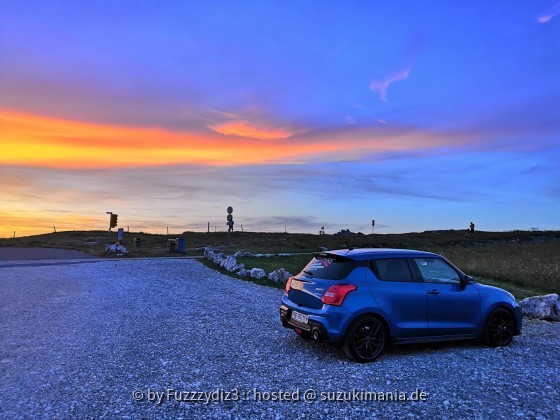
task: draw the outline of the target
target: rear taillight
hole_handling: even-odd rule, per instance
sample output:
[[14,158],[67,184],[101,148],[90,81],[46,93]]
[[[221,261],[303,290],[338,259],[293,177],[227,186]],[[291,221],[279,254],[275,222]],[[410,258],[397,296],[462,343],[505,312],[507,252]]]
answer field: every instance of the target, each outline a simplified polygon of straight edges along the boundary
[[289,278],[286,284],[285,289],[285,293],[288,293],[290,289],[293,277],[289,277]]
[[340,306],[343,302],[347,294],[357,289],[357,285],[347,284],[338,284],[332,286],[326,291],[322,297],[322,302],[329,305]]

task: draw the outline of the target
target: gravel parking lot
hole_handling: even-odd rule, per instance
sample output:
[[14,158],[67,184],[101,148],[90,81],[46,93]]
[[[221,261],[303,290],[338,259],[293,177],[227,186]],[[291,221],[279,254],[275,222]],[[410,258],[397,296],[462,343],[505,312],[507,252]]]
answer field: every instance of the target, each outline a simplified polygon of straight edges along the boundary
[[[560,418],[560,324],[525,320],[523,335],[506,348],[492,349],[476,343],[411,345],[390,348],[375,364],[361,365],[348,360],[337,346],[305,341],[280,326],[278,312],[282,291],[226,277],[191,259],[155,259],[135,261],[107,261],[95,263],[0,268],[0,417],[10,419],[42,416],[59,418],[138,417],[310,417],[314,418],[392,416],[469,418],[509,417]],[[420,392],[426,393],[427,401],[359,401],[364,398],[403,397],[418,397]],[[345,401],[320,401],[335,398]]]

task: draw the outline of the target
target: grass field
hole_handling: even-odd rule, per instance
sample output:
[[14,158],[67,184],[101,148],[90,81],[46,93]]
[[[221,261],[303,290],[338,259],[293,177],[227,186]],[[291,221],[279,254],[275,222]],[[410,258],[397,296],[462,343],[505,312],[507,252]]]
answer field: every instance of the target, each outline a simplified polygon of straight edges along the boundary
[[476,276],[494,279],[524,287],[532,287],[539,290],[558,293],[560,289],[560,241],[546,243],[534,243],[490,244],[482,246],[472,247],[442,249],[441,253],[460,267],[464,271]]
[[[227,254],[243,251],[274,254],[283,253],[304,254],[287,257],[259,258],[240,258],[247,268],[260,267],[269,272],[282,267],[294,274],[298,273],[321,247],[331,249],[369,247],[384,247],[425,250],[442,254],[467,273],[473,275],[481,282],[496,285],[510,291],[518,298],[540,294],[560,291],[560,231],[535,232],[523,231],[501,232],[477,232],[469,238],[464,238],[464,231],[447,230],[416,233],[379,235],[324,235],[242,232],[234,232],[229,236],[224,232],[213,233],[186,232],[181,235],[157,235],[138,232],[125,234],[123,242],[129,252],[125,257],[161,257],[169,255],[168,240],[181,236],[185,238],[187,255],[201,255],[203,246],[211,246]],[[95,256],[115,256],[105,254],[104,249],[109,233],[101,231],[70,231],[16,238],[0,239],[0,246],[27,247],[48,247],[80,250]],[[138,250],[134,245],[133,238],[140,238],[142,243]],[[113,232],[110,238],[114,243],[117,234]]]

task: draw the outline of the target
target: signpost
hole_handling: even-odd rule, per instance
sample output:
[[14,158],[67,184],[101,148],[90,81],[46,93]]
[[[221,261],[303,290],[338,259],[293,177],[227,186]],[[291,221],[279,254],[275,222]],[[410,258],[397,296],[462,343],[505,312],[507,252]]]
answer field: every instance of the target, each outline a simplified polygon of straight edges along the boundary
[[233,209],[230,205],[227,209],[227,213],[228,213],[227,217],[228,233],[228,248],[230,245],[230,232],[233,232],[233,227],[234,223],[232,214],[233,210]]
[[233,232],[233,227],[234,223],[232,214],[233,210],[233,209],[230,205],[227,209],[227,213],[228,213],[227,217],[228,233],[231,232]]
[[110,243],[110,239],[111,229],[115,227],[117,227],[118,217],[118,215],[113,213],[114,212],[106,212],[110,217],[108,235],[108,239],[107,243]]

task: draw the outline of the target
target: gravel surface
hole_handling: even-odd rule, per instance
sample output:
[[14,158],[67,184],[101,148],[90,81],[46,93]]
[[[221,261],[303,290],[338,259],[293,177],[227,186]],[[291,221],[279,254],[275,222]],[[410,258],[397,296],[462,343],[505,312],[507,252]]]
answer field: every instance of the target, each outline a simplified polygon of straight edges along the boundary
[[[156,259],[137,261],[108,261],[96,263],[34,267],[0,268],[0,417],[7,419],[41,417],[66,418],[126,417],[131,418],[192,417],[302,417],[321,418],[344,417],[457,417],[482,418],[499,417],[560,418],[560,324],[526,320],[523,333],[507,348],[492,349],[476,343],[410,345],[390,348],[376,363],[361,365],[346,359],[341,349],[331,345],[306,341],[280,326],[278,311],[282,291],[226,277],[193,260]],[[361,391],[412,393],[417,390],[427,393],[427,401],[358,401]],[[212,399],[221,397],[222,402],[175,401],[175,399]],[[334,397],[353,401],[319,401]],[[311,400],[315,391],[317,400],[304,402],[304,396]]]

